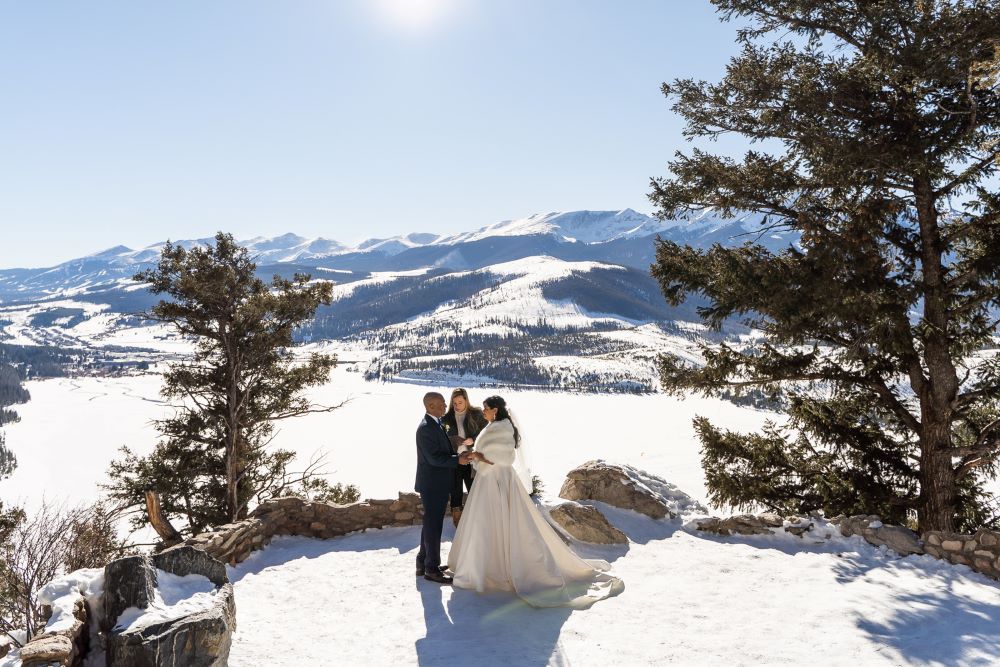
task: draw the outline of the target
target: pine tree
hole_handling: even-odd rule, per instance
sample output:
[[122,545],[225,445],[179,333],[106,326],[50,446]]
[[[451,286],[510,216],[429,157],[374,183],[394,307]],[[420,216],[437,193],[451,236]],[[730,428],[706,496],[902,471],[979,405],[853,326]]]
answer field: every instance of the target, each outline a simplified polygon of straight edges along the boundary
[[163,438],[149,457],[138,457],[126,448],[123,458],[111,464],[109,494],[126,505],[144,506],[146,489],[159,492],[164,513],[183,517],[192,531],[245,518],[251,501],[288,491],[293,452],[268,449],[276,421],[335,408],[313,405],[302,394],[306,388],[325,382],[336,361],[333,356],[314,353],[305,360],[296,360],[292,349],[294,331],[313,316],[319,305],[331,303],[331,283],[310,281],[310,276],[297,274],[291,281],[275,276],[269,285],[255,275],[256,266],[245,248],[238,246],[230,234],[218,233],[212,246],[188,249],[167,243],[156,267],[136,274],[135,281],[147,284],[153,293],[167,295],[146,315],[151,319],[168,324],[195,344],[192,360],[174,365],[164,374],[163,396],[182,403],[176,415],[156,424]]
[[0,480],[10,476],[16,467],[17,463],[16,458],[12,452],[6,447],[4,434],[0,431]]
[[995,189],[1000,147],[1000,4],[994,0],[712,0],[723,20],[739,19],[741,52],[731,60],[721,83],[679,79],[662,88],[687,123],[685,134],[691,140],[734,135],[762,144],[736,161],[698,148],[674,155],[668,177],[653,180],[651,198],[661,215],[686,215],[709,208],[726,217],[748,210],[765,216],[761,235],[778,228],[800,232],[798,245],[772,253],[750,239],[741,247],[698,250],[659,240],[653,272],[669,302],[676,305],[693,293],[708,298],[701,317],[717,329],[729,318],[742,318],[764,333],[758,341],[704,348],[705,365],[694,369],[670,357],[661,360],[661,377],[667,391],[712,394],[735,388],[757,388],[788,404],[789,423],[752,435],[722,431],[703,418],[696,421],[710,495],[716,502],[743,507],[756,503],[786,511],[872,512],[898,522],[915,515],[922,530],[973,528],[987,521],[981,480],[995,473],[1000,439],[1000,355],[983,353],[993,340],[1000,296],[1000,197]]

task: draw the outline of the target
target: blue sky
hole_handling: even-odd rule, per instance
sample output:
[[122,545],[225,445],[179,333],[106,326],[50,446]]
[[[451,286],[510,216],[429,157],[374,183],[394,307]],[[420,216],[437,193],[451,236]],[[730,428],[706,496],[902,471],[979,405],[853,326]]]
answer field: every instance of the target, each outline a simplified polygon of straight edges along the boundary
[[415,231],[457,232],[532,213],[557,210],[634,208],[649,213],[648,180],[664,173],[667,159],[687,142],[658,87],[680,75],[717,80],[734,49],[734,25],[721,23],[706,0],[173,0],[169,2],[0,0],[0,267],[49,265],[119,244],[140,247],[160,240],[209,236],[221,228],[241,238],[290,232],[348,242]]

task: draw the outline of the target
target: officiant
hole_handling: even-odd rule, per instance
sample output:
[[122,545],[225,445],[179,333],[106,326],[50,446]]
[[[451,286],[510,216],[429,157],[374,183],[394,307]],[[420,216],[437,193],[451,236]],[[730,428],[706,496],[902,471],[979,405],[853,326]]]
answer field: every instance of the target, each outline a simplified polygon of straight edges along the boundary
[[[467,391],[463,388],[457,388],[451,392],[448,410],[442,420],[443,425],[448,433],[454,452],[459,454],[471,450],[476,438],[487,423],[482,410],[471,405]],[[474,475],[473,467],[469,465],[458,465],[455,471],[454,485],[450,500],[453,523],[457,527],[461,517],[466,489],[471,491]]]

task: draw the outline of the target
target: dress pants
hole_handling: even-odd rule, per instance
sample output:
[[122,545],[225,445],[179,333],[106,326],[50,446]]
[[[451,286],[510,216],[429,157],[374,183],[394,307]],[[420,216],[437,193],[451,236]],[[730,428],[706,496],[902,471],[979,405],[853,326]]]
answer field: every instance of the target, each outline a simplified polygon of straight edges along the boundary
[[421,538],[421,544],[416,561],[417,568],[423,568],[425,573],[437,573],[441,564],[440,547],[444,516],[449,497],[449,491],[447,487],[443,489],[420,494],[424,510]]

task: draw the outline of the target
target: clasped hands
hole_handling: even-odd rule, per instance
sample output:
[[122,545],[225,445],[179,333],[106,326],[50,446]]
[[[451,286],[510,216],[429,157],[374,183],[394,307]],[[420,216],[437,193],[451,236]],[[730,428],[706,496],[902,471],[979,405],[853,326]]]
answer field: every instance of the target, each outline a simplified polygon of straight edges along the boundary
[[477,461],[492,465],[492,462],[485,458],[485,456],[479,452],[473,451],[466,451],[459,454],[459,463],[462,465],[466,465],[473,461]]

